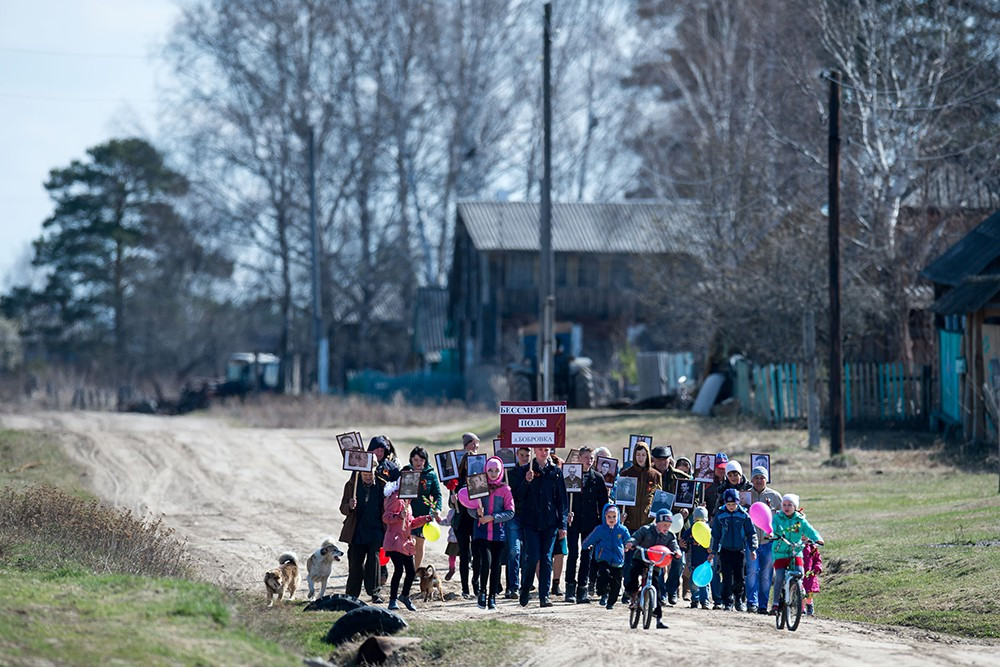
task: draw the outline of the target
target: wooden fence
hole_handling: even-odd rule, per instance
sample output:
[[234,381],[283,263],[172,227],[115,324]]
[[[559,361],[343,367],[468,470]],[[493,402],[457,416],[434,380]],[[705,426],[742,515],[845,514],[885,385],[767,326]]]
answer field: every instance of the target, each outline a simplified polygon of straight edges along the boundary
[[[929,420],[931,393],[931,368],[926,366],[909,375],[901,362],[879,364],[871,363],[845,363],[843,375],[844,409],[845,422],[856,424],[882,422],[916,423]],[[807,419],[808,389],[805,379],[805,367],[801,364],[791,363],[752,367],[748,362],[737,362],[734,392],[744,414],[750,414],[776,424]],[[828,399],[827,378],[820,378],[817,383],[821,406],[821,414],[825,415]]]

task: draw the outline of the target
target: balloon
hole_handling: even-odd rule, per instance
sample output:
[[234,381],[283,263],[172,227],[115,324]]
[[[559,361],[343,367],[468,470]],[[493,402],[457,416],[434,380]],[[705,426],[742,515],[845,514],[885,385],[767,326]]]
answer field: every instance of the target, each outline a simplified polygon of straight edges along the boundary
[[698,587],[708,586],[711,583],[713,575],[713,571],[712,564],[706,561],[693,570],[691,574],[691,579],[693,584]]
[[684,517],[679,513],[677,513],[672,516],[672,522],[669,531],[675,534],[679,534],[683,528],[684,522]]
[[380,548],[379,553],[379,562],[380,566],[384,566],[389,563],[390,559],[386,554],[384,548]]
[[464,487],[458,491],[458,500],[463,506],[469,509],[477,509],[479,506],[479,500],[477,499],[473,500],[468,497],[468,488]]
[[766,534],[773,534],[772,519],[772,513],[770,507],[765,503],[759,501],[752,504],[749,509],[749,513],[751,520],[756,527]]
[[694,538],[703,548],[709,548],[711,541],[711,532],[706,523],[697,520],[692,526],[691,531]]
[[647,550],[647,557],[656,567],[665,568],[669,566],[672,560],[673,554],[663,545],[654,545]]
[[423,537],[427,540],[433,542],[438,540],[441,535],[440,529],[433,523],[426,523],[423,528]]

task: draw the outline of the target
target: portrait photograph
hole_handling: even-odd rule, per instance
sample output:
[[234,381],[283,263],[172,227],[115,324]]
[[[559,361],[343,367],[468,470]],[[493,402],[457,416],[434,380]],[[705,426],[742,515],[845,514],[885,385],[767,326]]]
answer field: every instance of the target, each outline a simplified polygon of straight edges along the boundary
[[488,479],[486,473],[479,473],[474,475],[470,475],[467,480],[468,495],[470,499],[475,499],[485,497],[489,495]]
[[745,507],[749,507],[752,503],[752,496],[750,490],[740,490],[739,493],[740,500],[740,504]]
[[658,511],[663,510],[672,510],[675,496],[674,494],[660,489],[654,491],[654,495],[649,513],[649,517],[655,517]]
[[440,482],[458,478],[458,467],[456,459],[456,450],[451,450],[438,453],[434,456],[437,464],[437,470]]
[[344,453],[344,469],[350,471],[371,472],[374,468],[374,453],[360,450],[349,450]]
[[562,468],[567,492],[574,493],[582,491],[582,464],[574,463],[564,463]]
[[615,484],[615,504],[623,506],[635,506],[637,497],[637,478],[631,477],[619,477]]
[[466,463],[466,470],[467,476],[477,475],[485,472],[485,466],[487,458],[485,454],[471,454],[465,457]]
[[648,448],[652,450],[652,444],[653,440],[652,436],[648,435],[640,434],[632,434],[629,438],[629,443],[628,448],[630,452],[634,450],[634,446],[640,441],[645,442]]
[[695,458],[693,476],[695,481],[710,483],[714,481],[714,462],[715,458],[714,454],[708,453],[696,453]]
[[618,461],[612,458],[599,456],[595,465],[597,472],[604,478],[605,484],[610,489],[614,484],[618,466]]
[[693,508],[694,504],[695,490],[695,482],[691,480],[677,480],[675,488],[675,495],[674,506],[680,508]]
[[345,452],[349,450],[364,450],[360,432],[348,432],[335,436],[341,450]]
[[511,448],[505,448],[501,446],[502,442],[500,439],[494,439],[494,455],[499,458],[500,458],[503,463],[504,468],[513,468],[516,464],[516,451]]
[[400,476],[399,497],[402,499],[416,499],[419,494],[421,471],[402,471]]
[[747,476],[749,481],[750,476],[754,467],[762,467],[766,469],[768,473],[768,483],[772,482],[770,456],[769,454],[759,453],[751,453],[750,458],[751,465]]
[[564,463],[568,463],[571,464],[580,462],[580,453],[579,449],[571,449],[567,454],[566,458]]

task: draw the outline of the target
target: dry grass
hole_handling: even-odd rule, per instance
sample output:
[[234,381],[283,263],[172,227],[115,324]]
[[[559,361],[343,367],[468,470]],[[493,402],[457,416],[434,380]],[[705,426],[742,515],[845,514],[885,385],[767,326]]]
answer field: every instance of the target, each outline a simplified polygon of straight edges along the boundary
[[173,535],[173,531],[162,523],[162,519],[138,519],[127,509],[112,508],[94,499],[75,496],[51,486],[35,485],[23,490],[5,487],[0,492],[0,562],[31,570],[43,570],[67,567],[85,569],[98,574],[135,574],[170,577],[189,576],[190,571],[182,544]]
[[416,405],[408,403],[399,398],[386,402],[356,396],[342,397],[305,395],[295,396],[262,395],[248,398],[243,403],[235,399],[213,405],[208,414],[229,420],[248,427],[267,428],[338,428],[346,424],[376,424],[390,426],[426,426],[449,422],[474,422],[497,415],[494,411],[471,410],[461,403]]

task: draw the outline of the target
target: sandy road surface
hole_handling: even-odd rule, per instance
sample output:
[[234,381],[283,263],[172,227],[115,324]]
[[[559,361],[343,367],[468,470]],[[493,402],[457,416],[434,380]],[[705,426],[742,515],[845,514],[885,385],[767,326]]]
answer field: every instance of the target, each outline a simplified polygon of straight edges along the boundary
[[[97,413],[38,413],[0,416],[0,427],[25,430],[44,430],[60,434],[70,455],[87,468],[90,487],[107,500],[140,512],[161,513],[186,541],[208,580],[237,589],[262,593],[262,576],[280,552],[291,549],[304,558],[328,534],[338,537],[342,522],[338,507],[346,477],[331,431],[312,430],[241,429],[204,417],[173,418]],[[798,632],[775,631],[772,619],[763,616],[673,608],[665,612],[670,631],[628,631],[626,611],[597,609],[595,605],[557,605],[544,610],[503,601],[497,618],[547,627],[547,633],[526,649],[521,664],[551,666],[589,664],[664,664],[678,657],[767,648],[769,664],[876,665],[1000,665],[1000,646],[907,630],[886,629],[822,619],[804,619]],[[482,614],[471,602],[427,604],[419,613],[442,621]],[[462,431],[461,425],[447,424],[443,426],[375,429],[388,433],[404,450],[407,438]],[[444,539],[428,544],[433,563],[445,568]],[[337,565],[331,585],[342,591],[345,565]],[[304,582],[295,598],[304,598]]]

